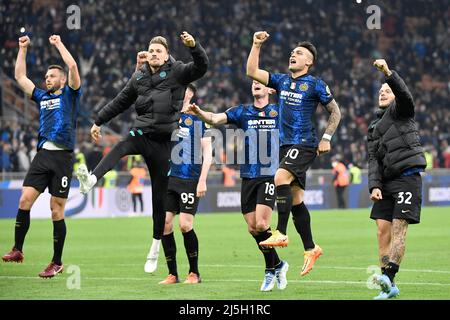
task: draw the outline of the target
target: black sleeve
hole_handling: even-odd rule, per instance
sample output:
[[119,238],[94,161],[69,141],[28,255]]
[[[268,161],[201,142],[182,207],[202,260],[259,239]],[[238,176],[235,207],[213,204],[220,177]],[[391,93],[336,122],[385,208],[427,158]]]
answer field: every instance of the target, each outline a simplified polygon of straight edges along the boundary
[[392,70],[392,74],[388,77],[386,77],[386,82],[392,90],[396,98],[396,102],[395,107],[393,110],[396,115],[400,117],[414,117],[415,111],[414,112],[415,106],[414,101],[412,95],[407,86],[403,80],[398,74],[397,72]]
[[99,111],[95,124],[99,126],[107,122],[130,107],[134,103],[137,98],[137,91],[134,85],[134,74],[124,88],[116,97]]
[[209,60],[205,50],[197,40],[195,46],[189,49],[192,55],[193,61],[186,64],[180,64],[176,71],[176,76],[178,80],[181,84],[188,84],[196,80],[201,78],[206,72],[208,68]]
[[377,146],[369,137],[368,142],[369,165],[368,177],[369,181],[368,185],[370,194],[374,188],[379,188],[381,191],[382,187],[382,167],[381,167],[376,154],[377,150]]

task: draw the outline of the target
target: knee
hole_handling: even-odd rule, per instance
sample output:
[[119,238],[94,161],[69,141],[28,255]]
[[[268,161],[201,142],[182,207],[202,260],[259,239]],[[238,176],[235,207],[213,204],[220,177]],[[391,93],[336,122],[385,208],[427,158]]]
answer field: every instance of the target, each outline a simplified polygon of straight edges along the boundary
[[173,226],[172,222],[170,222],[166,221],[165,223],[164,230],[164,234],[169,234],[173,232]]
[[386,228],[378,228],[377,232],[377,236],[379,240],[385,239],[390,237],[390,230],[389,230]]
[[303,202],[303,194],[300,192],[295,192],[295,191],[291,194],[293,195],[292,202],[293,206],[301,205]]
[[61,205],[56,203],[52,203],[51,205],[52,219],[54,221],[56,221],[64,219],[64,207]]
[[258,233],[257,228],[256,230],[256,226],[250,225],[248,225],[248,231],[252,236],[256,236]]
[[33,204],[33,200],[31,197],[24,194],[21,195],[19,202],[19,208],[23,210],[30,210]]
[[188,222],[186,222],[180,221],[179,228],[180,226],[180,230],[182,233],[186,233],[192,230],[192,223]]
[[268,223],[265,221],[258,221],[257,220],[256,225],[255,231],[258,233],[266,231],[269,227]]
[[292,180],[291,173],[285,170],[277,170],[277,171],[274,178],[274,182],[276,186],[284,185],[286,184],[290,184]]
[[276,186],[279,186],[285,184],[289,184],[285,181],[287,180],[281,175],[280,175],[277,173],[274,178],[274,182]]

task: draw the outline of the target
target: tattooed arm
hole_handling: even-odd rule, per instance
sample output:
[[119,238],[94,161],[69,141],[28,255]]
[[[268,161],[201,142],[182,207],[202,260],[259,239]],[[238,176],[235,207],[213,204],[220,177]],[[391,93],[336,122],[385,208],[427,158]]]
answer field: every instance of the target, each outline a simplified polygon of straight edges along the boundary
[[339,107],[336,101],[334,99],[325,106],[327,110],[330,114],[324,136],[319,144],[318,151],[318,155],[325,153],[330,151],[331,147],[330,143],[330,139],[327,139],[327,136],[330,137],[334,134],[341,119],[341,115]]

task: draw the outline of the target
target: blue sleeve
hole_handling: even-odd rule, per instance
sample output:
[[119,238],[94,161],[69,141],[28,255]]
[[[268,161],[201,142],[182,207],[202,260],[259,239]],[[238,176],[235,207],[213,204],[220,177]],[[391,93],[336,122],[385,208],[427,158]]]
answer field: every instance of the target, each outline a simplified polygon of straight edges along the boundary
[[319,100],[322,105],[325,106],[333,100],[334,98],[330,90],[328,85],[321,79],[317,79],[316,85],[315,89]]
[[278,91],[279,89],[279,85],[284,77],[285,77],[285,74],[277,73],[270,73],[269,76],[268,87],[272,88]]
[[227,122],[233,124],[238,125],[239,127],[240,121],[240,116],[242,112],[242,108],[241,106],[237,106],[235,107],[229,108],[229,109],[225,111],[225,113],[227,116]]
[[72,96],[77,97],[81,96],[82,92],[81,86],[77,89],[76,90],[67,85],[68,90]]
[[38,103],[42,100],[43,97],[46,93],[47,92],[43,90],[36,87],[35,87],[32,93],[31,100],[32,100]]

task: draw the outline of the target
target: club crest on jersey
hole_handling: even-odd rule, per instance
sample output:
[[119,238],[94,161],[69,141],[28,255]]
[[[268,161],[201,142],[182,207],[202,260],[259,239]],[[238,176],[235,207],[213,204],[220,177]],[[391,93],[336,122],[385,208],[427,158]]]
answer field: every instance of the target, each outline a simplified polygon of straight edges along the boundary
[[278,116],[278,112],[275,110],[271,110],[269,114],[270,117],[274,117]]
[[292,82],[290,86],[291,91],[292,90],[295,90],[296,86],[296,83],[294,82]]
[[193,120],[190,118],[186,118],[184,122],[186,126],[191,126],[193,124]]
[[307,83],[302,83],[300,86],[300,90],[303,91],[307,91],[308,89],[309,88]]

